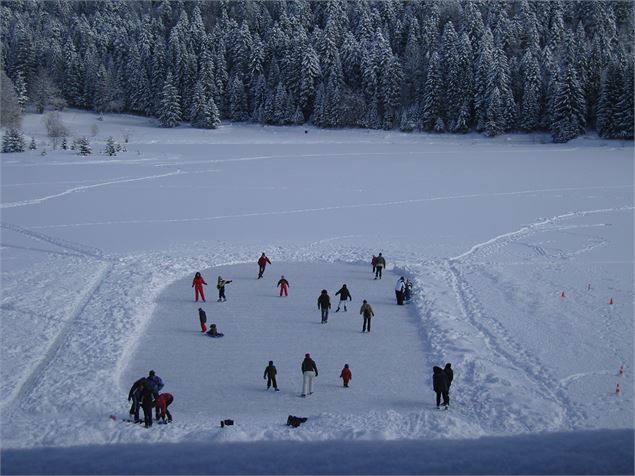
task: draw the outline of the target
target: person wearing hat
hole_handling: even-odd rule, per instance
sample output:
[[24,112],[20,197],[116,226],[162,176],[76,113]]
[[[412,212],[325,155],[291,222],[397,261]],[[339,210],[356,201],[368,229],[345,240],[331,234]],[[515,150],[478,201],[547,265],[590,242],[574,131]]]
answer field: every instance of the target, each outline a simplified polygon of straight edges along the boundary
[[277,372],[276,368],[273,363],[273,361],[269,361],[268,366],[266,367],[262,378],[267,380],[267,391],[273,384],[274,391],[279,391],[276,380],[276,376]]
[[280,297],[282,297],[284,292],[284,296],[288,296],[288,287],[290,286],[288,280],[287,281],[283,274],[278,282],[276,287],[280,287]]
[[192,287],[195,288],[195,301],[198,302],[200,296],[203,302],[205,302],[205,297],[203,287],[203,285],[208,285],[205,281],[200,272],[196,272],[194,279],[193,277]]
[[403,305],[404,303],[405,282],[405,278],[404,277],[400,277],[395,286],[395,291],[397,303],[399,305]]
[[303,375],[303,388],[301,396],[304,397],[313,394],[312,387],[313,378],[318,376],[318,371],[317,367],[315,363],[311,358],[309,353],[306,353],[304,359],[302,363],[301,368]]
[[218,276],[217,287],[217,288],[219,292],[219,298],[218,296],[217,302],[226,301],[225,290],[225,286],[228,284],[232,282],[232,280],[225,280],[220,276]]

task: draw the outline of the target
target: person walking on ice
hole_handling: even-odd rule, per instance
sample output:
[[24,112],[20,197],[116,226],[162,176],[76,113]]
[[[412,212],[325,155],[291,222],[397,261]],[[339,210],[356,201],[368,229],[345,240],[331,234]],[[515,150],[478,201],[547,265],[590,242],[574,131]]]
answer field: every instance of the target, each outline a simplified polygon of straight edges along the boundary
[[288,279],[287,281],[283,274],[278,282],[276,287],[280,287],[280,297],[281,295],[282,297],[284,292],[284,296],[288,296],[288,289],[290,285],[289,284]]
[[404,277],[400,277],[395,286],[395,291],[397,303],[397,305],[403,305],[404,303],[405,281]]
[[371,263],[372,267],[372,274],[375,274],[376,270],[376,263],[377,257],[374,255],[372,255]]
[[328,313],[331,306],[330,298],[328,294],[327,290],[323,289],[317,301],[317,305],[319,310],[321,310],[321,323],[326,324],[328,320]]
[[433,389],[436,393],[436,402],[437,408],[440,408],[441,398],[443,396],[443,405],[447,410],[449,403],[449,397],[448,393],[449,389],[448,384],[448,379],[446,374],[443,369],[437,366],[433,366]]
[[305,397],[313,393],[312,388],[313,382],[313,378],[318,377],[318,371],[317,367],[315,363],[311,358],[309,353],[306,353],[303,361],[301,365],[301,369],[303,374],[303,388],[301,396]]
[[353,379],[352,378],[352,374],[347,363],[345,365],[341,372],[340,377],[343,381],[343,386],[348,389],[348,382]]
[[200,296],[203,302],[205,302],[205,298],[204,294],[203,285],[207,285],[200,272],[196,272],[192,285],[195,289],[195,301],[198,302]]
[[382,277],[382,271],[385,267],[386,266],[386,262],[384,258],[381,253],[379,253],[376,259],[375,264],[375,278],[373,279],[381,279]]
[[207,331],[207,329],[206,325],[207,319],[205,311],[201,308],[199,308],[198,311],[200,324],[201,328],[201,332],[203,332],[203,333]]
[[276,376],[277,372],[276,368],[273,364],[273,361],[269,361],[268,365],[265,369],[264,373],[263,378],[267,380],[267,391],[273,385],[274,390],[279,391],[276,380]]
[[349,290],[348,289],[346,284],[343,284],[341,288],[334,294],[340,296],[340,300],[337,308],[335,312],[339,312],[341,306],[343,305],[345,313],[347,310],[346,303],[347,299],[352,301],[352,297]]
[[217,302],[226,301],[225,290],[225,285],[230,283],[233,281],[231,280],[225,280],[220,276],[218,276],[217,287],[219,294],[219,298],[218,296]]
[[271,264],[271,262],[268,257],[267,258],[264,252],[263,252],[261,256],[258,260],[259,270],[258,278],[256,279],[260,279],[262,278],[267,264]]
[[363,303],[360,309],[360,313],[363,317],[363,328],[362,333],[366,332],[366,331],[370,332],[371,323],[371,319],[374,315],[373,309],[367,301],[363,299]]

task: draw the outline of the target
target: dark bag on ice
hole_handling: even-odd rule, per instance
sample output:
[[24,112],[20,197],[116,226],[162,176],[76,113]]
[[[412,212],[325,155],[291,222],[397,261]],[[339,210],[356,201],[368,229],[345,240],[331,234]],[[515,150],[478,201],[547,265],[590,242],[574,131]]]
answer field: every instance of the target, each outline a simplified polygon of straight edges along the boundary
[[301,424],[307,421],[307,417],[299,417],[291,415],[289,415],[288,418],[286,425],[291,426],[295,428],[299,427],[300,425]]
[[230,419],[224,419],[226,420],[221,420],[221,428],[224,428],[224,426],[230,426],[234,425],[234,421]]

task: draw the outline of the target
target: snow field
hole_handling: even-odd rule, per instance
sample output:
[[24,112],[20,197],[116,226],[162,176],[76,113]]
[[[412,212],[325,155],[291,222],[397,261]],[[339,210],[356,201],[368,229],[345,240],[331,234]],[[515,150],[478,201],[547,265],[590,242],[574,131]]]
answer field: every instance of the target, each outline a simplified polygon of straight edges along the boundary
[[[578,434],[590,451],[603,436],[582,437],[581,429],[633,429],[633,144],[583,138],[563,146],[538,144],[539,136],[506,136],[489,141],[474,135],[451,137],[360,131],[328,131],[231,125],[209,134],[187,128],[159,131],[133,116],[106,116],[95,144],[125,127],[132,131],[128,154],[81,158],[68,151],[2,155],[2,358],[0,387],[3,449],[111,445],[114,452],[131,443],[172,443],[175,457],[192,443],[261,444],[298,441],[344,446],[363,440],[373,445],[390,440],[443,440],[458,446],[462,438],[500,436],[541,435],[545,432],[567,432],[556,444],[565,452],[565,440]],[[129,385],[153,367],[175,396],[173,425],[146,429],[108,419],[108,415],[126,416]],[[449,412],[435,410],[430,368],[452,361],[455,374]],[[346,313],[333,313],[322,327],[315,301],[322,287],[328,289],[336,308],[335,292],[346,281],[355,299]],[[299,367],[305,351],[313,355],[320,371],[312,397],[299,399],[301,380]],[[416,282],[413,302],[402,308],[394,305],[394,280],[403,274]],[[226,337],[214,340],[200,334],[196,310],[200,304]],[[380,250],[388,258],[389,271],[381,282],[371,280],[369,258]],[[266,392],[262,373],[270,358],[278,366],[280,393]],[[371,334],[361,334],[359,306],[366,297],[376,311]],[[196,269],[206,277],[208,304],[194,303],[191,280]],[[72,111],[63,115],[72,128],[89,130],[93,115]],[[230,279],[227,303],[215,303],[217,274]],[[282,273],[291,281],[290,297],[280,299],[274,286]],[[354,378],[349,389],[342,389],[338,376],[344,363],[350,363]],[[274,263],[258,281],[256,260],[264,250]],[[288,414],[310,417],[298,430],[284,426]],[[37,116],[28,115],[25,124],[40,141],[43,137]],[[225,430],[218,428],[220,418],[233,418],[238,424]],[[633,433],[619,433],[621,447]],[[486,454],[478,445],[470,455]],[[466,461],[460,472],[477,466]]]

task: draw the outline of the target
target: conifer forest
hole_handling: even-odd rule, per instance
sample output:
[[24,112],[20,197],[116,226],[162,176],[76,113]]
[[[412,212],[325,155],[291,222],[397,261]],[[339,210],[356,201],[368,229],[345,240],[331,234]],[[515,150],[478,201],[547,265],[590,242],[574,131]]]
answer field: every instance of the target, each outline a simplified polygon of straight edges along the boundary
[[602,138],[633,139],[633,82],[634,4],[630,1],[540,1],[428,0],[388,1],[363,0],[181,1],[122,1],[18,0],[1,2],[1,23],[3,95],[8,94],[22,110],[40,111],[70,107],[104,112],[123,112],[154,117],[163,128],[188,123],[197,128],[215,128],[223,121],[246,121],[276,125],[309,123],[324,128],[355,127],[377,129],[447,133],[480,132],[488,136],[521,131],[548,131],[556,142],[565,142],[593,130]]

